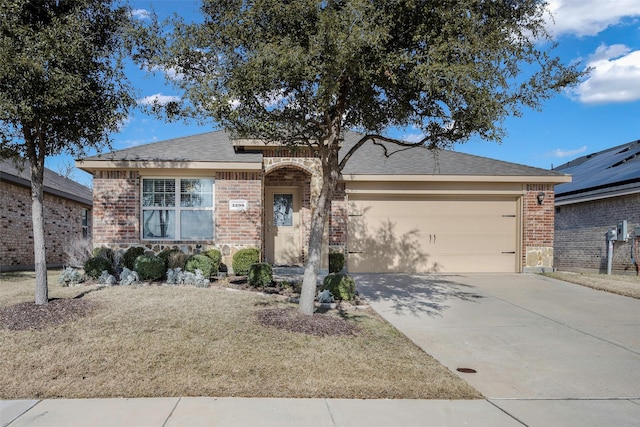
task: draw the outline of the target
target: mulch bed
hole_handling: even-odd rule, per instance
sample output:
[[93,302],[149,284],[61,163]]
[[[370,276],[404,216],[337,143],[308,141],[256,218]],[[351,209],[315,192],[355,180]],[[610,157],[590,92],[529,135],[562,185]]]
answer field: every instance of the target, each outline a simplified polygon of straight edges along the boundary
[[347,320],[324,314],[317,313],[310,316],[302,314],[296,308],[277,308],[275,309],[267,309],[261,310],[256,313],[259,322],[263,325],[269,327],[273,327],[293,332],[303,333],[316,336],[348,336],[355,335],[359,332],[358,328]]
[[39,330],[63,324],[89,315],[100,305],[95,301],[78,298],[51,299],[47,304],[41,305],[37,305],[33,302],[26,302],[17,304],[0,309],[0,328],[11,330]]

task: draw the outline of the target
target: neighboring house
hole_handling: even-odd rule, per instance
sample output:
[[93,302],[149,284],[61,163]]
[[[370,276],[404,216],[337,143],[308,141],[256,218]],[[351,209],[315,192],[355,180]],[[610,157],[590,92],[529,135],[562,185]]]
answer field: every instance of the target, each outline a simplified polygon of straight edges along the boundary
[[[17,168],[11,160],[0,161],[0,270],[32,269],[34,265],[33,231],[31,210],[32,206],[30,172],[30,165],[26,161],[21,168]],[[66,263],[64,247],[74,239],[89,238],[91,230],[92,189],[45,168],[44,175],[44,214],[47,267],[59,267]]]
[[579,158],[556,168],[554,170],[573,175],[573,182],[556,185],[555,265],[558,269],[574,271],[607,271],[607,243],[605,234],[623,220],[627,220],[627,230],[630,237],[629,242],[619,241],[614,243],[613,270],[636,272],[631,260],[632,241],[640,235],[640,140],[638,140]]
[[[349,272],[519,272],[553,267],[554,184],[570,181],[570,177],[556,172],[444,150],[433,153],[421,148],[405,149],[392,144],[367,142],[348,162],[332,202],[323,247],[325,253],[336,251],[344,253]],[[290,151],[280,146],[253,140],[232,140],[224,130],[159,142],[87,158],[76,164],[94,176],[93,245],[120,249],[140,245],[156,253],[167,247],[178,247],[187,252],[219,247],[228,266],[235,250],[246,247],[260,247],[264,261],[280,265],[302,264],[306,257],[311,209],[321,184],[321,169],[318,160],[310,156],[307,148]],[[346,132],[341,152],[345,152],[362,137],[359,133]],[[385,157],[384,146],[394,154]]]

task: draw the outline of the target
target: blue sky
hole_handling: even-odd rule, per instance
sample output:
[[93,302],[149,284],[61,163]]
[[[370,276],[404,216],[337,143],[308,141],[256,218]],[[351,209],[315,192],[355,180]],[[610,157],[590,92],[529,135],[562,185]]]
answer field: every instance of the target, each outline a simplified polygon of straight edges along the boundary
[[[501,144],[476,139],[455,147],[457,151],[548,169],[584,155],[640,139],[640,0],[552,0],[548,3],[554,19],[549,19],[548,29],[559,44],[555,52],[567,63],[579,62],[581,68],[592,67],[592,72],[576,89],[559,94],[545,102],[541,111],[525,110],[521,118],[507,118],[504,124],[507,134]],[[114,149],[121,149],[171,138],[210,131],[214,126],[199,126],[194,123],[168,123],[135,110],[118,133],[112,136]],[[139,90],[139,104],[155,99],[161,100],[179,96],[178,92],[166,83],[162,73],[150,74],[131,66],[127,72],[131,81]],[[138,0],[130,2],[140,20],[144,19],[145,11],[153,9],[162,17],[175,12],[188,19],[197,17],[199,2],[170,0],[159,1]],[[47,159],[47,166],[56,172],[73,160],[68,156],[57,156]],[[72,177],[84,184],[90,184],[90,175],[76,169]],[[397,135],[409,140],[420,138],[417,131],[408,128]]]

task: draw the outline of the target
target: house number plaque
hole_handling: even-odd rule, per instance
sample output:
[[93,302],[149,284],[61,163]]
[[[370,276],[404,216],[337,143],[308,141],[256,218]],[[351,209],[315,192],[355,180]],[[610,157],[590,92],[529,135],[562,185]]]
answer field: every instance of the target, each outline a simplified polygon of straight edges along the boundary
[[229,203],[229,211],[247,211],[248,205],[248,201],[246,200],[230,200]]

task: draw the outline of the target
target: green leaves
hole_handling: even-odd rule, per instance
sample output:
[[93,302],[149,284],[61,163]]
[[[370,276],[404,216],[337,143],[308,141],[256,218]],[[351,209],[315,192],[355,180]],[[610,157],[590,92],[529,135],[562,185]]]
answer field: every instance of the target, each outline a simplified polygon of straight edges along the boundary
[[[181,115],[208,117],[237,133],[293,144],[305,139],[322,140],[337,129],[356,128],[374,134],[394,126],[414,125],[426,133],[431,147],[441,147],[465,141],[475,134],[486,139],[499,140],[503,134],[500,124],[507,115],[518,115],[523,107],[539,107],[543,100],[577,81],[580,75],[574,66],[565,66],[538,41],[546,38],[543,17],[546,5],[539,0],[425,0],[373,2],[365,0],[290,1],[274,0],[208,0],[203,2],[204,24],[186,24],[178,19],[170,23],[174,30],[153,53],[151,62],[162,67],[178,65],[183,72],[182,79],[173,83],[184,91],[186,105],[181,106]],[[279,102],[270,102],[277,93]]]
[[32,0],[11,0],[0,5],[0,108],[0,127],[4,148],[16,155],[26,155],[34,141],[24,140],[25,135],[39,135],[44,145],[38,145],[38,151],[43,150],[43,155],[53,155],[64,151],[78,155],[89,147],[96,147],[107,142],[109,133],[117,129],[118,123],[125,118],[129,108],[135,104],[133,92],[124,75],[121,60],[126,53],[125,36],[132,24],[129,9],[122,7],[111,8],[111,1],[92,0],[76,1]]

